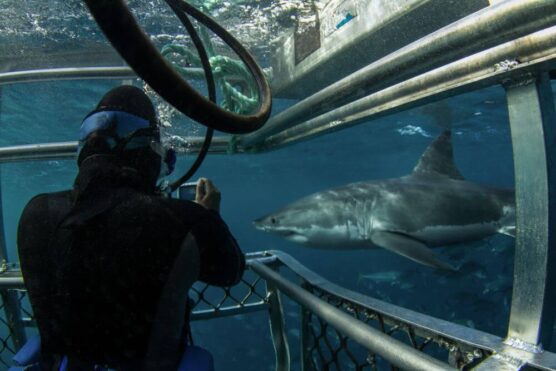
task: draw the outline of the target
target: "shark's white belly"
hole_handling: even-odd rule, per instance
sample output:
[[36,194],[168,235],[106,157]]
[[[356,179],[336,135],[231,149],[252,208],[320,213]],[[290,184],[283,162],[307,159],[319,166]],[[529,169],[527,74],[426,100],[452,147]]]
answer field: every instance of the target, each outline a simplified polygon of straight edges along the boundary
[[286,238],[290,241],[303,244],[307,246],[328,249],[347,249],[370,248],[369,243],[368,234],[363,232],[360,225],[350,220],[344,220],[333,226],[324,227],[319,225],[311,225],[305,228],[301,228],[294,233]]

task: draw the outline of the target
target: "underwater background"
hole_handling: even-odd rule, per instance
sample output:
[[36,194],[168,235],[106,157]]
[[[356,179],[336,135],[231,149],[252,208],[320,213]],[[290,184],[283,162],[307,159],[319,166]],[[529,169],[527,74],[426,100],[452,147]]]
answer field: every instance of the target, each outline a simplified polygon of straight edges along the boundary
[[[222,215],[245,252],[279,249],[286,252],[323,277],[346,288],[398,305],[504,337],[506,332],[511,299],[514,239],[499,235],[473,243],[439,248],[439,254],[462,268],[460,272],[447,274],[422,266],[383,250],[357,250],[351,251],[310,249],[258,231],[252,225],[253,220],[305,195],[328,188],[356,181],[396,177],[409,173],[426,147],[444,129],[438,125],[451,125],[455,161],[462,174],[471,181],[509,188],[513,187],[513,170],[511,142],[503,88],[492,87],[370,122],[345,130],[273,151],[257,154],[209,155],[195,177],[204,176],[213,180],[222,193]],[[82,118],[109,88],[121,82],[94,81],[64,82],[63,81],[2,86],[0,105],[0,146],[75,140]],[[274,355],[266,311],[252,314],[193,323],[193,333],[196,343],[212,350],[218,370],[274,370]],[[17,224],[23,207],[35,194],[71,188],[77,169],[74,159],[66,160],[7,163],[1,166],[2,201],[10,263],[17,261],[16,238]],[[286,321],[294,370],[299,368],[299,308],[285,299]],[[195,156],[189,155],[179,157],[176,177],[188,169]],[[273,114],[290,106],[294,101],[274,100]],[[204,129],[195,128],[197,133],[202,134]],[[183,130],[177,127],[168,130]]]
[[[222,193],[221,213],[245,253],[275,249],[286,252],[323,277],[345,288],[419,312],[505,337],[510,309],[513,273],[514,238],[498,235],[477,242],[438,248],[439,255],[461,268],[457,273],[439,272],[384,250],[321,250],[308,248],[256,230],[252,224],[253,220],[311,193],[357,181],[399,177],[410,173],[425,149],[446,127],[451,127],[455,162],[463,176],[470,181],[512,189],[514,182],[512,152],[505,93],[503,87],[492,87],[364,123],[348,129],[273,151],[256,154],[209,155],[193,179],[203,176],[213,180]],[[105,92],[122,81],[87,80],[32,83],[0,86],[0,146],[74,141],[83,118],[96,104]],[[54,52],[106,42],[81,1],[3,0],[0,14],[0,56],[23,58],[33,48]],[[309,0],[199,0],[208,12],[253,52],[262,67],[268,67],[276,47],[275,40],[293,29],[298,21],[302,22]],[[244,371],[275,370],[275,362],[267,311],[205,321],[193,322],[194,341],[214,353],[217,370]],[[23,207],[35,194],[70,189],[77,172],[76,159],[5,163],[0,165],[1,200],[9,262],[17,262],[16,236],[17,226]],[[184,41],[174,15],[157,0],[144,1],[130,0],[129,4],[140,16],[140,21],[158,46],[171,41]],[[299,307],[284,297],[287,330],[292,358],[292,370],[299,370]],[[202,136],[205,129],[175,115],[165,135]],[[172,179],[182,175],[194,161],[195,155],[181,155]],[[274,99],[273,115],[296,103],[292,100]],[[549,350],[556,351],[556,332]],[[125,81],[142,87],[141,80]],[[319,9],[329,1],[315,1]],[[0,325],[0,340],[7,337]],[[164,107],[160,114],[172,116]],[[216,41],[218,51],[226,48]]]

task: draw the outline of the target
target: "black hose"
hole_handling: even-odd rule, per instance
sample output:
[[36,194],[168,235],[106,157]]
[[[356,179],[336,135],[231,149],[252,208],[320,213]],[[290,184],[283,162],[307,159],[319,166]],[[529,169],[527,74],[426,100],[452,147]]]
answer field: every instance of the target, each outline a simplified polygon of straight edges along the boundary
[[226,42],[233,49],[253,75],[256,83],[261,104],[257,112],[250,115],[241,115],[227,111],[205,97],[192,88],[160,53],[136,22],[123,0],[84,0],[91,13],[100,27],[117,51],[144,81],[164,99],[183,113],[204,125],[223,132],[234,134],[243,134],[251,132],[262,127],[270,115],[271,105],[271,96],[270,87],[262,71],[248,51],[242,47],[240,43],[213,20],[182,0],[168,0],[175,8],[179,8],[205,25]]
[[[203,43],[193,25],[185,13],[175,6],[175,2],[171,0],[166,0],[167,4],[171,7],[174,12],[188,32],[197,50],[205,73],[205,77],[207,81],[207,86],[209,98],[212,102],[216,103],[216,87],[214,78],[210,64],[209,58]],[[182,184],[190,179],[194,175],[201,165],[205,158],[209,150],[214,132],[212,128],[208,127],[203,144],[199,152],[195,161],[187,172],[181,177],[169,185],[170,192],[174,191]]]

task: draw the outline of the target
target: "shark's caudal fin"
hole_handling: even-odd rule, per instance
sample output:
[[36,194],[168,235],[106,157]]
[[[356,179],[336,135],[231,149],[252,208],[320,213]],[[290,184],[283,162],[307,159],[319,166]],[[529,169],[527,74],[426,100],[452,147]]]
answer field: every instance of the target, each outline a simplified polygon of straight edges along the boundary
[[452,270],[452,271],[456,270],[453,266],[443,261],[431,250],[422,242],[405,235],[398,233],[383,231],[372,233],[371,241],[376,245],[383,248],[406,257],[417,262],[434,268]]
[[413,170],[412,174],[413,176],[432,175],[448,177],[454,179],[462,180],[464,179],[455,165],[453,159],[453,151],[450,136],[451,138],[451,131],[446,130],[430,144],[423,154]]

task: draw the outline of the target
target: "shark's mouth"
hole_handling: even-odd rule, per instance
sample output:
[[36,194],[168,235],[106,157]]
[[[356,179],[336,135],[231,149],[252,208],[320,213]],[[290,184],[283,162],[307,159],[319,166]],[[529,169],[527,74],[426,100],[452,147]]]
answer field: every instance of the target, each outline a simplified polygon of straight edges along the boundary
[[279,235],[283,237],[290,237],[300,234],[294,230],[290,229],[286,229],[274,228],[270,226],[257,224],[258,223],[254,223],[256,228],[265,232],[268,232],[273,233]]
[[290,230],[284,230],[277,232],[282,236],[287,237],[291,237],[297,235],[298,233],[294,231]]
[[280,235],[290,241],[298,243],[304,244],[308,242],[308,240],[307,236],[301,233],[291,230],[283,230],[278,232]]

